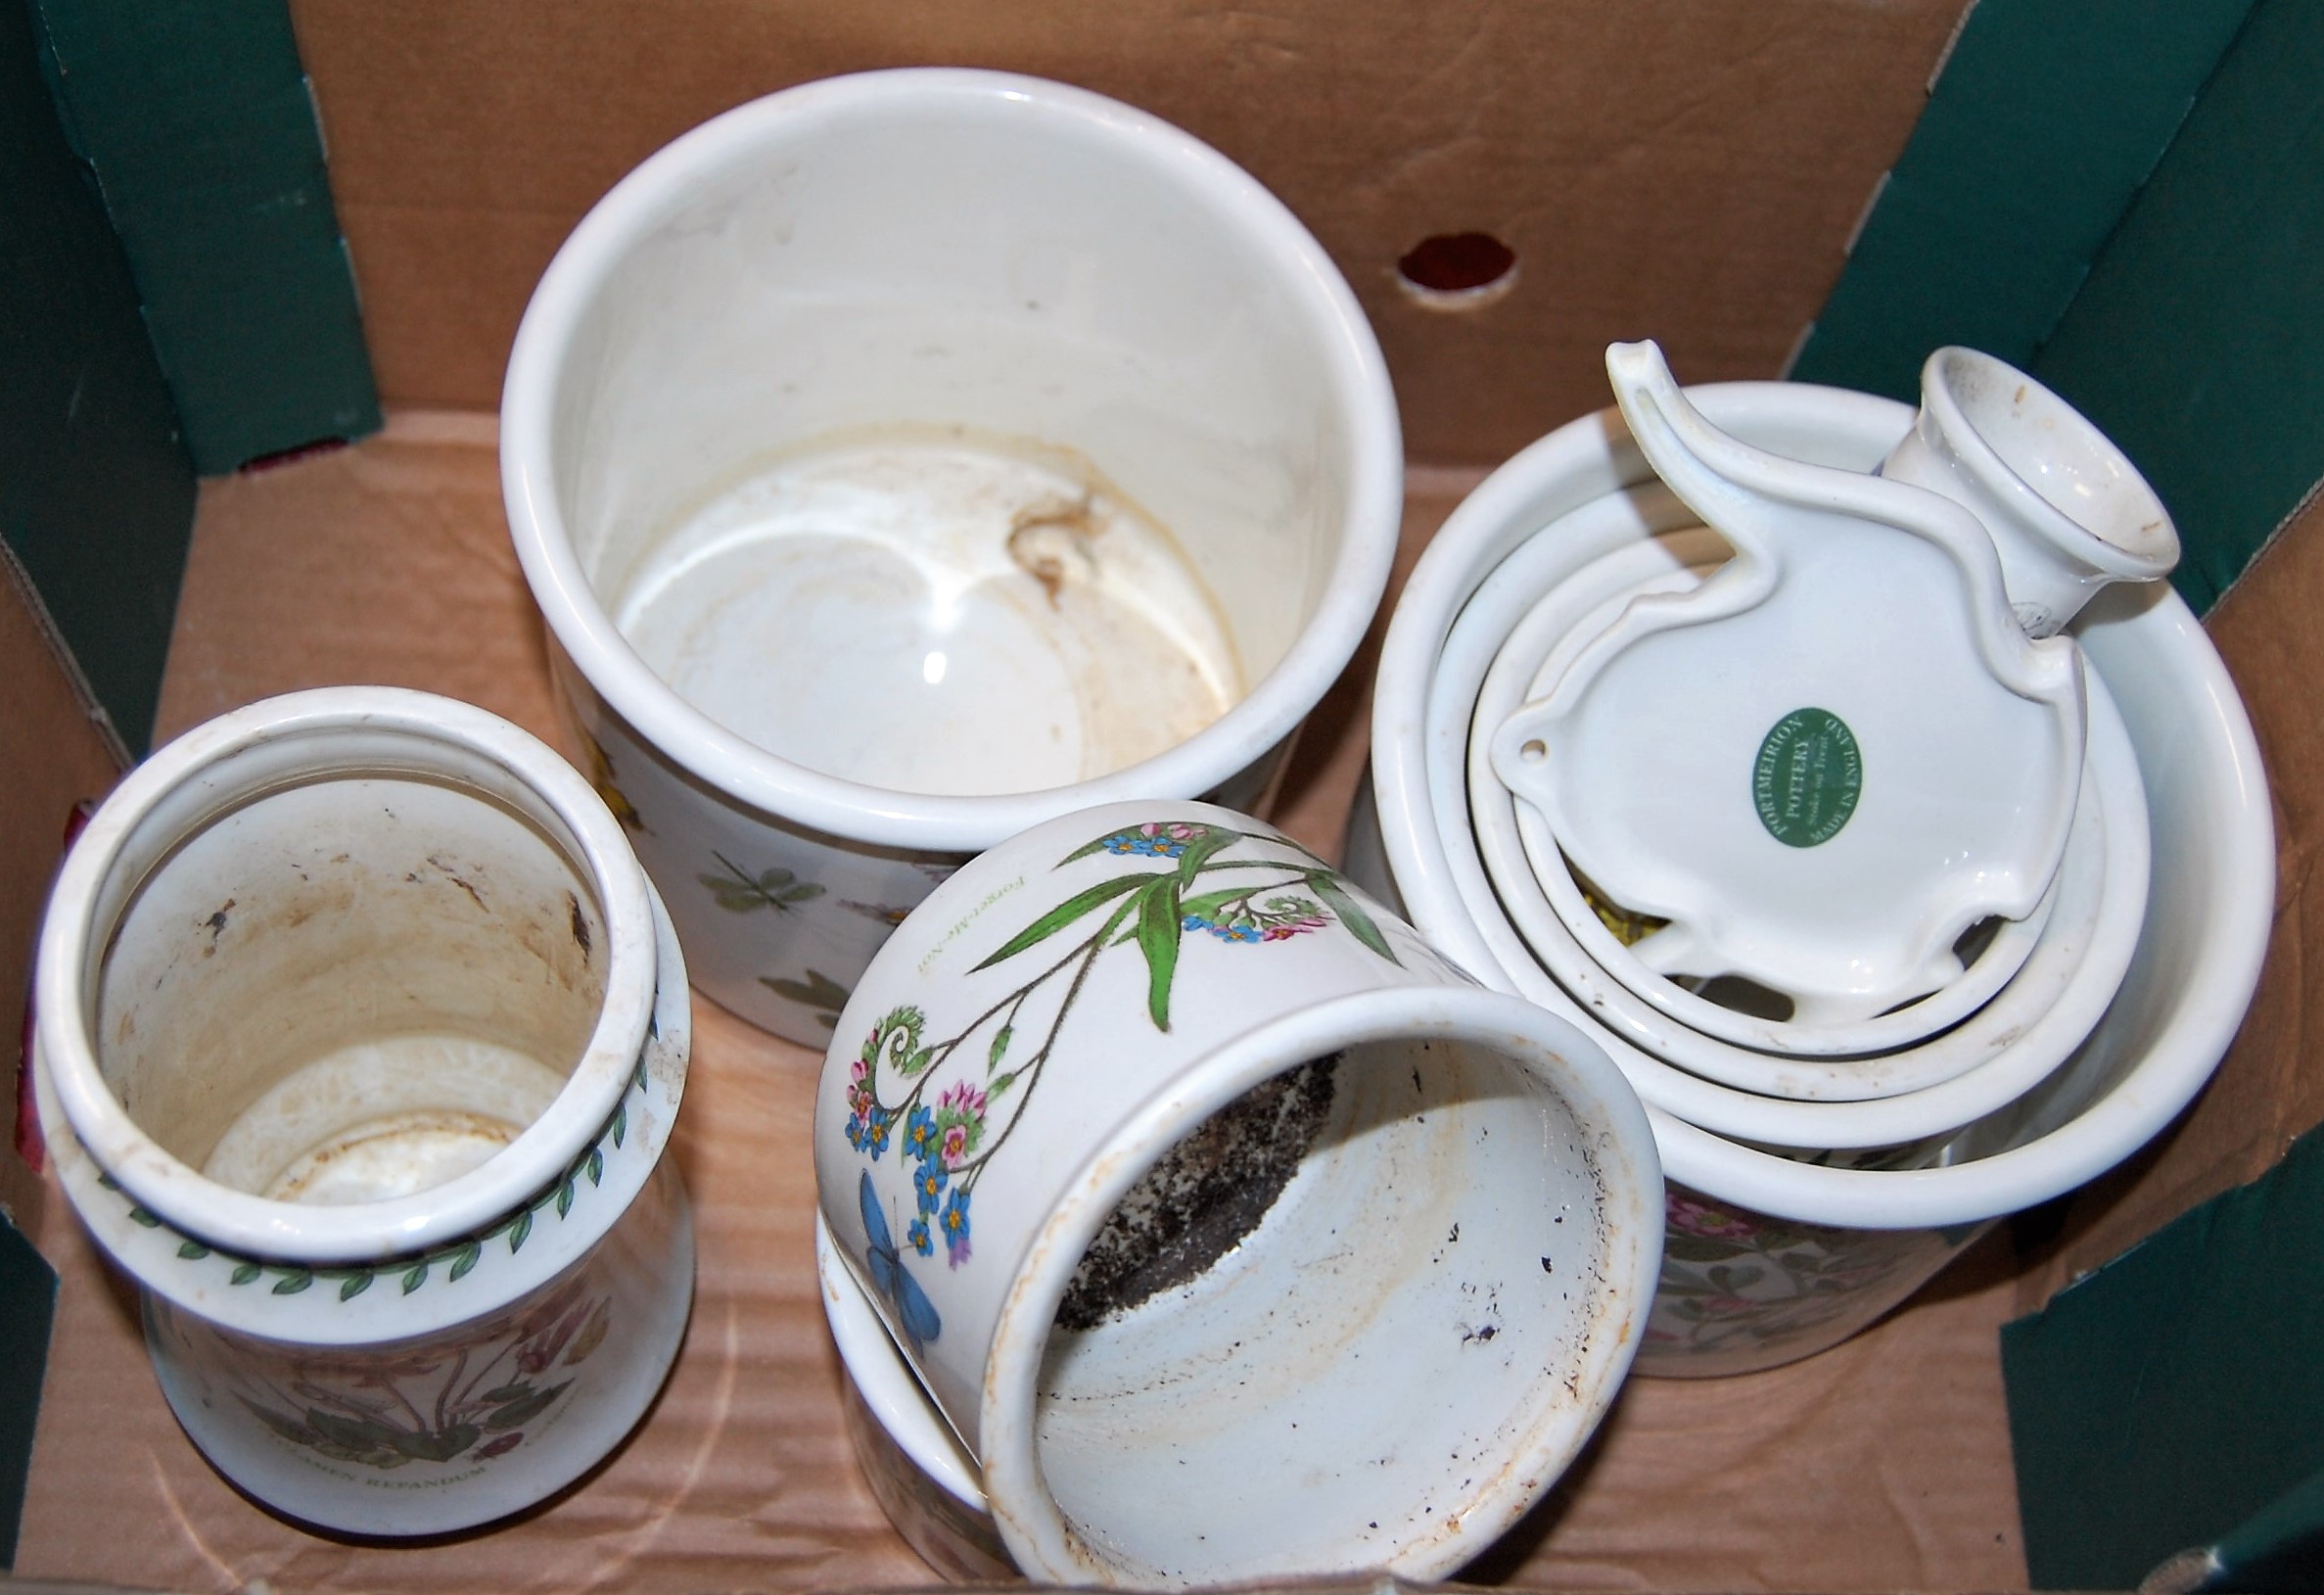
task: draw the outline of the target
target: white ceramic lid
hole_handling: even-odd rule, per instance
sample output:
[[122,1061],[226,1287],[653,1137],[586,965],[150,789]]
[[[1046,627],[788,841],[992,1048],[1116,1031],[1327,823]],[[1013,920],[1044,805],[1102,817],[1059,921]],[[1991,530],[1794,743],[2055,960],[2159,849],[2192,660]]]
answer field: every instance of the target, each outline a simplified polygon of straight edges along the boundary
[[2043,898],[2065,848],[2080,775],[2085,718],[2080,659],[2069,640],[2031,641],[2011,618],[1992,545],[1972,514],[1928,492],[1761,453],[1718,432],[1685,400],[1650,344],[1608,351],[1616,391],[1639,445],[1672,490],[1738,549],[1735,560],[1692,592],[1643,597],[1575,657],[1552,688],[1511,715],[1493,736],[1493,770],[1514,794],[1537,808],[1572,864],[1623,906],[1671,922],[1638,952],[1658,974],[1740,975],[1791,997],[1799,1020],[1836,1023],[1870,1017],[1959,978],[1954,943],[1978,919],[2022,919]]

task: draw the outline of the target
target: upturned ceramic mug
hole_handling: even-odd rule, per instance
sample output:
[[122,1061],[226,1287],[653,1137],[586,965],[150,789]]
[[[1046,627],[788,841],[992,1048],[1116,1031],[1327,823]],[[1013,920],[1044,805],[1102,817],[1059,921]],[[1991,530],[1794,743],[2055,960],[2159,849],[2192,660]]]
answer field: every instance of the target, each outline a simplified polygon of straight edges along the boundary
[[616,822],[578,774],[527,733],[474,707],[403,689],[332,687],[260,702],[187,732],[130,774],[96,814],[65,861],[41,934],[36,978],[36,1093],[61,1183],[94,1240],[139,1288],[156,1375],[186,1432],[224,1476],[274,1511],[344,1532],[399,1536],[465,1528],[536,1503],[600,1461],[641,1417],[675,1356],[692,1297],[693,1233],[686,1197],[666,1149],[686,1075],[690,1029],[684,965],[672,928]]
[[822,1218],[835,1247],[981,1471],[981,1487],[1008,1555],[1031,1577],[1056,1583],[1178,1585],[1377,1568],[1432,1578],[1471,1559],[1545,1493],[1593,1429],[1630,1361],[1659,1252],[1661,1183],[1641,1108],[1603,1054],[1561,1019],[1478,988],[1322,862],[1259,822],[1208,804],[1119,804],[1052,821],[986,854],[944,884],[879,953],[844,1014],[820,1083],[814,1138]]
[[503,486],[513,536],[596,778],[671,905],[705,993],[759,1025],[821,1047],[856,977],[894,925],[964,858],[1049,817],[1120,798],[1211,796],[1256,806],[1299,724],[1350,659],[1383,592],[1401,518],[1401,453],[1394,400],[1373,334],[1331,260],[1280,203],[1220,154],[1141,112],[1063,85],[984,71],[880,71],[810,84],[738,108],[676,140],[617,185],[578,226],[538,284],[512,352],[502,408]]

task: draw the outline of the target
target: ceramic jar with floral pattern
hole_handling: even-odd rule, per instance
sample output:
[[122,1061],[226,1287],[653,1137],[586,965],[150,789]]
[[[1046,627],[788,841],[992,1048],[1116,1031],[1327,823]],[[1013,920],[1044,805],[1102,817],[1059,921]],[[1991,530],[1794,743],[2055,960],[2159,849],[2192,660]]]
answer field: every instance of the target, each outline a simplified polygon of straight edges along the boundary
[[1402,521],[1400,432],[1388,372],[1365,313],[1326,251],[1272,194],[1219,152],[1142,111],[1065,84],[983,70],[915,68],[829,77],[738,106],[657,151],[597,202],[541,276],[512,348],[501,410],[503,493],[519,560],[545,620],[562,695],[601,784],[676,916],[702,991],[753,1023],[819,1050],[868,960],[898,921],[964,860],[1042,821],[1097,804],[1160,795],[1258,806],[1302,721],[1348,665],[1383,595]]
[[275,1512],[345,1533],[432,1534],[488,1522],[543,1499],[603,1458],[641,1417],[674,1361],[691,1301],[694,1240],[686,1198],[667,1148],[685,1080],[690,1033],[685,971],[673,929],[613,819],[580,775],[528,734],[476,708],[405,690],[333,687],[256,704],[191,731],[128,775],[67,857],[41,936],[36,988],[36,1096],[62,1183],[91,1236],[138,1288],[157,1378],[188,1435],[231,1481]]
[[1264,824],[1209,804],[1117,804],[1049,821],[978,858],[940,887],[878,954],[841,1017],[816,1100],[816,1164],[826,1243],[927,1389],[925,1400],[875,1406],[906,1456],[947,1428],[960,1439],[1007,1557],[1040,1581],[1146,1587],[1313,1575],[1370,1568],[1439,1577],[1477,1555],[1547,1491],[1597,1424],[1635,1351],[1659,1248],[1662,1187],[1643,1110],[1600,1049],[1553,1014],[1480,989],[1329,866]]

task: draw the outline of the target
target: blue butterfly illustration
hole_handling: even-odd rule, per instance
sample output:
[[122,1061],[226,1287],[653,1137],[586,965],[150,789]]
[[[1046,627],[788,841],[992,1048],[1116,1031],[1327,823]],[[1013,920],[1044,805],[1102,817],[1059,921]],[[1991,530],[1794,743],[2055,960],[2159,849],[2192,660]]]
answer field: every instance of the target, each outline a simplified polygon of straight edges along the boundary
[[868,1171],[860,1171],[859,1191],[860,1204],[867,1235],[866,1264],[875,1289],[889,1300],[915,1354],[941,1335],[941,1320],[936,1308],[904,1265],[883,1211],[879,1203]]

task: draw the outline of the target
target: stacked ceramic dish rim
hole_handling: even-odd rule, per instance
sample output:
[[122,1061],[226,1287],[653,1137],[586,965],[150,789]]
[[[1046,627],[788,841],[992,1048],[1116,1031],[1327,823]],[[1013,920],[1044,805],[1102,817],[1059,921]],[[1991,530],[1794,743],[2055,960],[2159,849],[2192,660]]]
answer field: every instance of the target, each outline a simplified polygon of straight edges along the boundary
[[[1495,473],[1451,517],[1414,573],[1388,631],[1374,707],[1372,805],[1360,804],[1348,847],[1352,873],[1402,900],[1416,925],[1484,981],[1563,1013],[1607,1049],[1649,1105],[1672,1188],[1661,1290],[1638,1369],[1671,1375],[1722,1374],[1774,1365],[1836,1343],[1912,1292],[1996,1217],[2061,1195],[2130,1155],[2186,1105],[2226,1049],[2255,983],[2272,905],[2274,837],[2255,746],[2231,681],[2188,608],[2161,583],[2114,587],[2091,602],[2069,630],[2086,667],[2088,727],[2067,840],[2029,914],[1987,929],[1987,945],[1927,1003],[1820,1027],[1719,1009],[1708,1027],[1685,1022],[1714,1006],[1679,988],[1652,1002],[1624,948],[1541,823],[1491,771],[1493,734],[1635,595],[1690,590],[1728,551],[1658,480],[1616,411],[1561,427]],[[1802,385],[1733,384],[1687,391],[1709,423],[1758,450],[1859,473],[1876,470],[1915,423],[1912,409],[1887,399]]]

